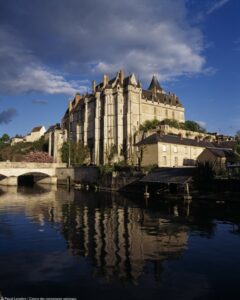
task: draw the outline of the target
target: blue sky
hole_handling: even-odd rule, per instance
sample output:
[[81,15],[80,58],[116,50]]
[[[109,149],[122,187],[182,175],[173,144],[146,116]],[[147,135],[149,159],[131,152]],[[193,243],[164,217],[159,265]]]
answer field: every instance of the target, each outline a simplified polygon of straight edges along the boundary
[[206,127],[208,131],[233,134],[240,129],[240,72],[240,0],[123,0],[119,1],[105,0],[38,0],[6,1],[0,0],[0,135],[6,132],[11,136],[29,133],[34,126],[41,125],[47,127],[60,121],[67,107],[69,101],[77,91],[84,92],[89,90],[93,79],[100,81],[104,72],[113,76],[121,68],[128,74],[134,72],[146,89],[152,76],[156,73],[164,89],[178,94],[186,110],[186,119],[191,119],[199,122]]

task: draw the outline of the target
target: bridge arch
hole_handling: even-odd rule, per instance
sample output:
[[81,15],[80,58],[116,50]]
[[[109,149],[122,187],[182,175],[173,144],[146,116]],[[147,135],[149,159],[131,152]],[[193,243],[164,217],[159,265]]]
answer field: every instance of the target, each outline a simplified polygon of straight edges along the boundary
[[2,181],[3,183],[4,181],[7,177],[6,175],[0,173],[0,186]]
[[29,175],[33,176],[35,181],[43,183],[53,184],[57,184],[56,169],[59,168],[66,167],[66,164],[50,163],[38,163],[18,162],[0,162],[0,185],[18,185],[18,177],[23,177]]
[[26,171],[24,172],[18,176],[17,177],[17,184],[20,185],[33,185],[36,183],[49,183],[50,176],[49,174],[45,172],[30,171]]

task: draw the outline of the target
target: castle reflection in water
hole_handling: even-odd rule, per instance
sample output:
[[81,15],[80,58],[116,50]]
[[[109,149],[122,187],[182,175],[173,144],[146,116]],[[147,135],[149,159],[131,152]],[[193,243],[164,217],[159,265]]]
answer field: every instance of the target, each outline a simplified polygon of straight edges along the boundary
[[[117,279],[130,279],[134,282],[138,281],[143,273],[147,273],[149,267],[157,280],[159,278],[163,269],[163,261],[171,259],[177,259],[187,247],[188,235],[188,227],[184,225],[178,224],[170,221],[161,215],[158,211],[148,210],[143,203],[139,206],[139,202],[134,203],[116,194],[90,193],[85,193],[77,191],[68,192],[64,189],[52,190],[47,191],[39,188],[39,190],[34,192],[30,190],[20,191],[9,189],[1,192],[0,203],[0,210],[9,206],[9,209],[20,210],[24,210],[24,212],[31,221],[37,222],[43,227],[49,224],[61,232],[65,239],[70,252],[75,256],[85,257],[92,266],[92,275],[102,277],[108,280]],[[21,205],[17,205],[19,201]],[[23,201],[26,205],[22,205]]]

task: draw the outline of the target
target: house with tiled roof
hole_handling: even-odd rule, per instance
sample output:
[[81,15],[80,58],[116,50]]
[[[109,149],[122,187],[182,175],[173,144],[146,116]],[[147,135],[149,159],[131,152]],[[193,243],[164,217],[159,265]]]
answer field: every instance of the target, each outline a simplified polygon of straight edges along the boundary
[[240,155],[232,150],[231,148],[227,148],[223,147],[224,148],[219,148],[219,144],[218,147],[212,148],[207,148],[200,154],[198,158],[198,162],[203,163],[210,162],[216,172],[221,171],[219,170],[225,169],[230,165],[239,164],[240,162]]
[[27,142],[33,142],[38,140],[45,134],[46,130],[44,126],[37,126],[33,128],[30,134],[29,134],[24,137],[24,141]]
[[136,154],[142,166],[154,165],[158,165],[160,167],[170,167],[187,166],[191,166],[195,165],[199,156],[206,148],[215,146],[211,142],[194,139],[184,138],[180,135],[166,135],[158,133],[154,133],[135,144],[136,150]]

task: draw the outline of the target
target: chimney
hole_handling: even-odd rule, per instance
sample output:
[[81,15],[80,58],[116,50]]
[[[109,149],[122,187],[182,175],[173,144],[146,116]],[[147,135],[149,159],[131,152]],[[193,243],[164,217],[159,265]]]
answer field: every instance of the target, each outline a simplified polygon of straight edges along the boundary
[[123,85],[124,75],[124,74],[123,70],[120,70],[119,73],[119,78],[121,85]]
[[109,81],[109,76],[105,74],[104,73],[103,80],[103,87],[104,89],[107,85]]
[[92,82],[92,93],[94,94],[96,91],[96,82],[94,79]]

